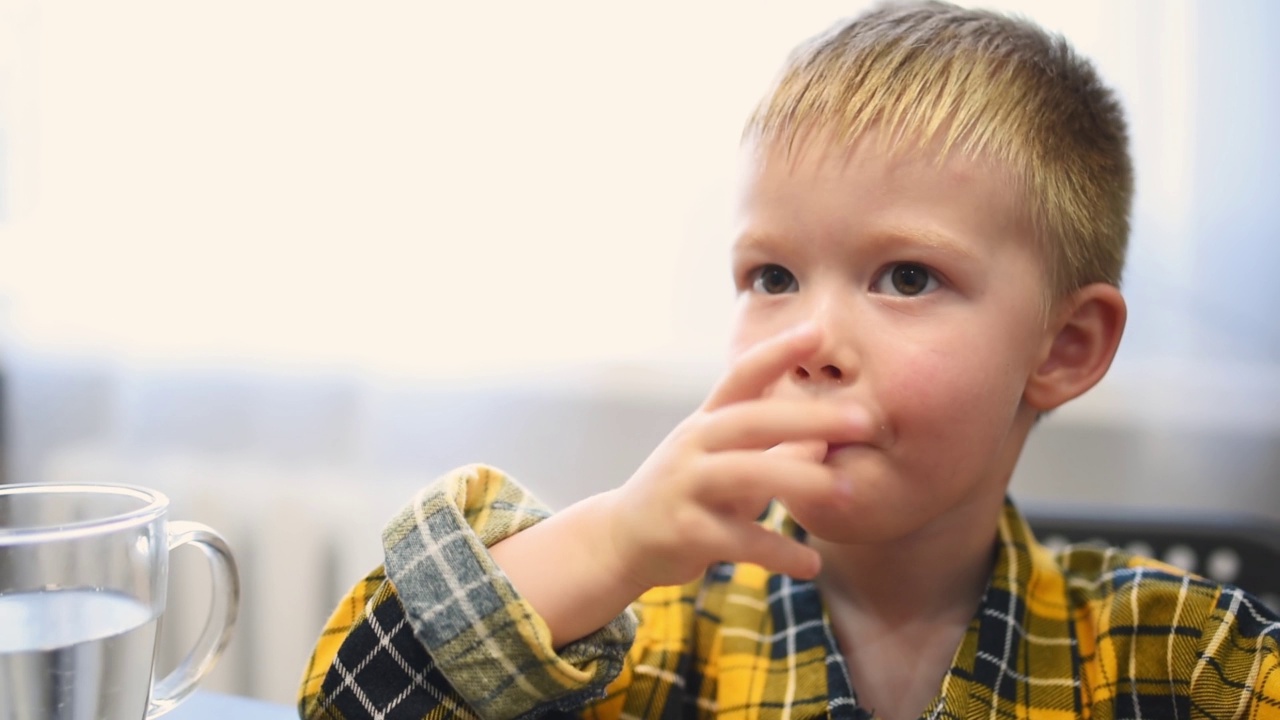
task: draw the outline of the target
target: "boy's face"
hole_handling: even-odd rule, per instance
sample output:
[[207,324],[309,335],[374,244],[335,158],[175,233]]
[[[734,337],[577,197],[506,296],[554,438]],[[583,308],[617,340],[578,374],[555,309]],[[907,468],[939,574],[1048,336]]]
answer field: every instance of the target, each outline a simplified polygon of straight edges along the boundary
[[820,538],[836,542],[878,542],[977,521],[990,532],[991,511],[1002,502],[1009,477],[1036,412],[1021,401],[1028,378],[1042,358],[1049,339],[1041,311],[1045,277],[1016,189],[1001,168],[954,154],[941,166],[932,152],[882,153],[871,135],[848,149],[817,137],[798,144],[792,157],[773,147],[749,147],[738,209],[733,271],[739,297],[731,348],[735,356],[755,343],[806,323],[816,323],[824,337],[820,350],[772,387],[770,395],[815,395],[838,405],[865,408],[881,428],[872,444],[808,449],[854,478],[854,497],[847,508],[786,504],[799,523]]

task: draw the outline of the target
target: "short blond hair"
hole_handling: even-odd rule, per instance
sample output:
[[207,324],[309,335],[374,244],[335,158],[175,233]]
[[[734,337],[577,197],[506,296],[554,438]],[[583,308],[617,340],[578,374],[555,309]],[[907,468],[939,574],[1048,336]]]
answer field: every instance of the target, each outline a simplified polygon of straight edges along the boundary
[[1026,194],[1029,218],[1034,224],[1053,297],[1061,297],[1092,282],[1120,283],[1128,240],[1133,178],[1124,113],[1089,61],[1076,54],[1064,38],[1048,33],[1024,19],[932,1],[885,4],[838,24],[794,49],[777,80],[748,122],[743,141],[781,143],[790,149],[807,130],[831,131],[850,143],[874,126],[897,147],[910,137],[923,146],[940,141],[943,156],[954,148],[967,155],[994,158],[1010,169]]

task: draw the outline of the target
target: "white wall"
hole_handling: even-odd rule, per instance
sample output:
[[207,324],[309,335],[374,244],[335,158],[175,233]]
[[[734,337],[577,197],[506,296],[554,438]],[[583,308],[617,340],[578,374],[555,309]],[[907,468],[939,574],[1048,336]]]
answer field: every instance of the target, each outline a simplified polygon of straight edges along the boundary
[[[609,360],[719,363],[730,302],[723,215],[741,122],[790,46],[865,3],[847,1],[599,4],[582,0],[545,3],[317,3],[283,0],[206,3],[5,0],[0,7],[0,232],[4,232],[0,280],[11,333],[32,346],[102,350],[142,359],[351,365],[432,378]],[[1135,323],[1120,362],[1209,357],[1268,364],[1280,359],[1280,332],[1256,306],[1276,307],[1280,297],[1220,258],[1224,231],[1242,238],[1225,246],[1242,252],[1276,230],[1278,142],[1266,124],[1276,110],[1276,49],[1263,41],[1279,12],[1264,0],[1089,2],[1006,1],[989,4],[1025,13],[1070,36],[1120,89],[1133,120],[1139,183],[1130,284]],[[1264,276],[1280,267],[1280,256],[1250,253],[1248,271]]]

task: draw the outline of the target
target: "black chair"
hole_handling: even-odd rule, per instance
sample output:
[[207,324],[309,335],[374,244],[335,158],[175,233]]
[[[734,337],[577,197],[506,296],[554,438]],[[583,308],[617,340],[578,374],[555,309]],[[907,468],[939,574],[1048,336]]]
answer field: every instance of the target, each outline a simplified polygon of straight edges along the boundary
[[1052,549],[1069,544],[1093,543],[1116,547],[1157,559],[1215,580],[1234,584],[1257,596],[1280,613],[1280,520],[1244,514],[1198,513],[1145,510],[1124,510],[1034,505],[1022,509],[1038,541]]

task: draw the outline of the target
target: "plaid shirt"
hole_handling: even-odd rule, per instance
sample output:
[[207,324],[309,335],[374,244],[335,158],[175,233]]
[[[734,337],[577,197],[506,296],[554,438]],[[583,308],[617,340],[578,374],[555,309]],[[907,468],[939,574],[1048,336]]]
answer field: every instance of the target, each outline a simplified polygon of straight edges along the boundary
[[[332,614],[305,673],[299,703],[301,716],[314,719],[487,717],[571,714],[587,718],[870,718],[873,714],[859,704],[816,587],[748,564],[712,566],[702,580],[685,586],[654,588],[603,629],[555,652],[546,625],[520,598],[484,548],[546,517],[549,512],[513,481],[495,469],[475,466],[454,471],[423,491],[384,531],[386,563],[355,586]],[[1055,555],[1039,545],[1011,503],[1000,518],[996,570],[925,718],[1280,718],[1280,619],[1249,594],[1123,552],[1071,546]],[[779,509],[764,520],[781,532],[801,537],[802,531]]]

